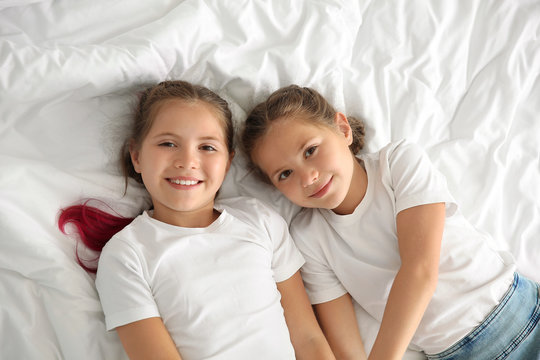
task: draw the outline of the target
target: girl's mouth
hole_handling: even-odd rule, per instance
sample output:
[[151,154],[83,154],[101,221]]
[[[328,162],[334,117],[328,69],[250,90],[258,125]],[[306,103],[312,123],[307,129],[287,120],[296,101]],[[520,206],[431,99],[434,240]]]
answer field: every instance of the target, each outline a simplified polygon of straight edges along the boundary
[[189,186],[193,186],[197,185],[202,182],[202,181],[195,179],[191,178],[191,179],[169,178],[167,178],[168,182],[174,185]]
[[332,176],[328,182],[311,195],[308,197],[315,198],[320,198],[322,197],[329,191],[331,183],[332,183],[333,177]]
[[184,185],[194,185],[198,183],[198,181],[190,180],[185,180],[173,179],[169,179],[170,182],[175,184]]

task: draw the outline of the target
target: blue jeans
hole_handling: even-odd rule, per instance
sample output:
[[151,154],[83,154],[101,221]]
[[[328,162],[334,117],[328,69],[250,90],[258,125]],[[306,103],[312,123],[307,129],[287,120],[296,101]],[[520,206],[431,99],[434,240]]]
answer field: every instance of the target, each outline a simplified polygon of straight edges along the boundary
[[501,302],[479,326],[461,340],[443,352],[432,355],[426,354],[429,360],[459,360],[463,359],[482,360],[536,360],[540,359],[540,301],[539,284],[532,281],[516,273],[512,285],[504,296]]

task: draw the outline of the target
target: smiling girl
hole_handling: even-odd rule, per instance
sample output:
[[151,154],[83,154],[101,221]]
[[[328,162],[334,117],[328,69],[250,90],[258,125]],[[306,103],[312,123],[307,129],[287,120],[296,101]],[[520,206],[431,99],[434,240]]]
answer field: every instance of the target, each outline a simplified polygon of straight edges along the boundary
[[148,89],[142,94],[134,120],[133,131],[124,148],[124,173],[143,183],[150,195],[153,207],[134,219],[118,218],[84,204],[63,209],[59,222],[61,229],[73,222],[86,245],[101,252],[97,269],[96,283],[105,316],[107,330],[115,329],[129,357],[133,359],[295,359],[330,359],[334,358],[313,314],[298,271],[304,260],[291,241],[285,221],[274,212],[254,199],[238,198],[216,201],[215,197],[231,164],[233,153],[233,131],[231,113],[226,102],[208,89],[180,81],[166,81]]
[[362,122],[336,111],[316,90],[293,85],[276,91],[264,102],[256,106],[248,116],[242,138],[244,150],[262,179],[272,184],[290,200],[305,208],[292,220],[291,233],[306,260],[301,272],[311,301],[324,332],[337,358],[361,358],[365,356],[355,317],[352,298],[381,324],[368,359],[401,359],[408,346],[426,353],[428,359],[540,359],[540,308],[539,285],[517,273],[513,259],[508,252],[496,252],[489,247],[485,238],[459,213],[442,174],[435,169],[427,156],[418,146],[403,140],[391,143],[376,153],[356,155],[362,147],[364,132]]

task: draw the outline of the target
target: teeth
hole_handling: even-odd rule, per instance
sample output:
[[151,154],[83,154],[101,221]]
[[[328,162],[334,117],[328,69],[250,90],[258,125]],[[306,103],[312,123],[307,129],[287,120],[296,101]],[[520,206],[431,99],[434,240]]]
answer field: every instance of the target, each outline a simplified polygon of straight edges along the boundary
[[170,179],[169,181],[176,184],[183,185],[187,185],[189,186],[194,185],[198,183],[198,181],[190,180],[171,179]]

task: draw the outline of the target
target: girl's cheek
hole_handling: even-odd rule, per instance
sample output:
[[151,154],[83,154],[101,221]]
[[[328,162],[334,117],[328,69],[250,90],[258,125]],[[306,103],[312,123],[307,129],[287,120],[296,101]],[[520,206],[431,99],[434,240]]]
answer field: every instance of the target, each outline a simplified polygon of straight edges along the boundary
[[298,191],[292,183],[293,182],[290,182],[284,186],[282,186],[282,190],[281,191],[288,197],[293,196],[295,192],[297,192]]

